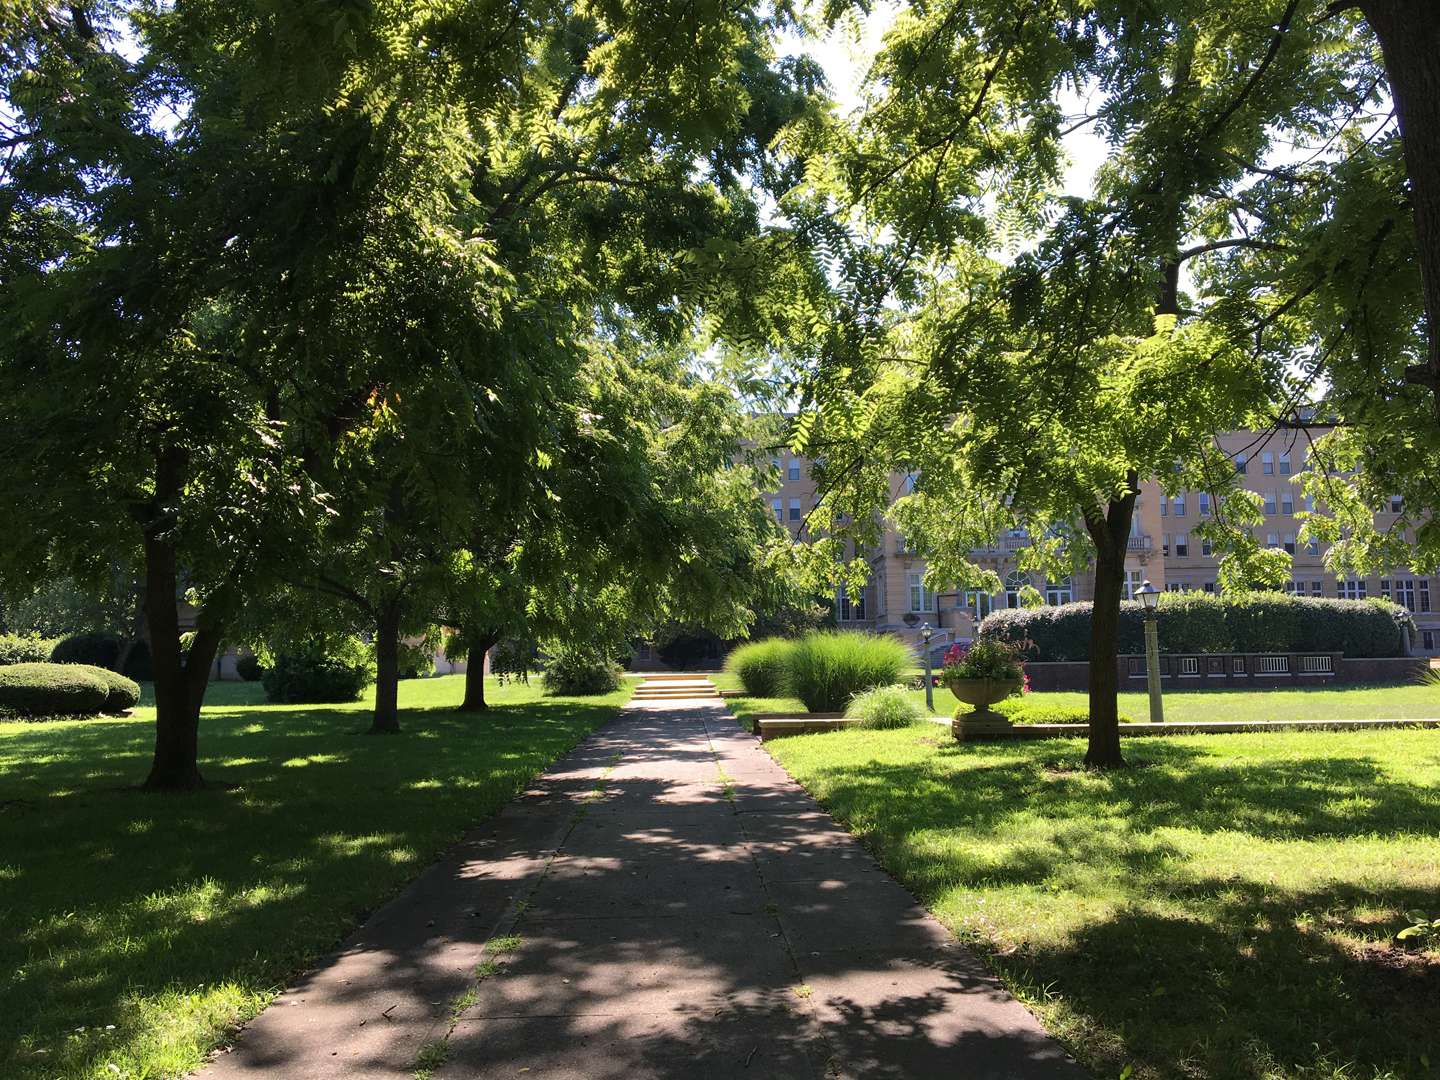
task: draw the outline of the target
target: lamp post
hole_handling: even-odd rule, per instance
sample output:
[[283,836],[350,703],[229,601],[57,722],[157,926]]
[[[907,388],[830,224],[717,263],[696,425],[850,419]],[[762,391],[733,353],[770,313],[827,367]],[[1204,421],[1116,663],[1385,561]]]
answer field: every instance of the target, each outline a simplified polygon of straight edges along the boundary
[[1153,724],[1164,722],[1159,660],[1157,619],[1156,615],[1160,590],[1153,587],[1146,579],[1135,592],[1135,597],[1140,600],[1143,610],[1150,720]]
[[926,707],[928,712],[934,713],[933,696],[932,661],[930,643],[934,632],[929,623],[925,622],[921,627],[920,634],[924,656],[925,680],[925,691]]

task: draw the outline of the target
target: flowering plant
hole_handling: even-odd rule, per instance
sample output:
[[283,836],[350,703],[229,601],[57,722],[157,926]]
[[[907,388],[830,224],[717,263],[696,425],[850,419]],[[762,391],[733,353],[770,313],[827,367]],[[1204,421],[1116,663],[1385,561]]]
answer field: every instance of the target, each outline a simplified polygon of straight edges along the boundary
[[947,649],[943,659],[943,675],[946,682],[956,679],[977,679],[984,678],[1022,681],[1022,692],[1029,692],[1029,682],[1021,655],[1023,646],[983,637],[967,649],[957,644]]

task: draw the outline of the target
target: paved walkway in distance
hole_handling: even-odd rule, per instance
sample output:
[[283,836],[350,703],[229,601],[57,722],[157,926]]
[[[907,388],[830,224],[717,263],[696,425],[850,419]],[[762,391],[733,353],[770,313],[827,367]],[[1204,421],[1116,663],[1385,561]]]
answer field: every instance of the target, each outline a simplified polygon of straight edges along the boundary
[[206,1080],[275,1076],[314,1078],[401,1077],[429,1068],[436,1080],[512,1077],[540,1080],[931,1078],[1079,1080],[1085,1076],[1024,1009],[739,727],[718,699],[672,697],[634,702],[363,927],[339,955],[284,994],[243,1033],[236,1048],[205,1071]]

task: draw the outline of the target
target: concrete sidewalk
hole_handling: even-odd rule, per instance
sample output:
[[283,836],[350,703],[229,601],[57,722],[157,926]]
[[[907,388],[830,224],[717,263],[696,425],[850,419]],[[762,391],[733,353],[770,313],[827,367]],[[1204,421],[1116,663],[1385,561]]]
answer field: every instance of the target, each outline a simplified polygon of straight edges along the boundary
[[819,1078],[845,1077],[1078,1078],[1085,1076],[1018,1003],[900,887],[710,698],[635,702],[373,918],[334,959],[285,993],[243,1033],[236,1048],[204,1072],[207,1080],[247,1077],[399,1077],[428,1069],[437,1078]]

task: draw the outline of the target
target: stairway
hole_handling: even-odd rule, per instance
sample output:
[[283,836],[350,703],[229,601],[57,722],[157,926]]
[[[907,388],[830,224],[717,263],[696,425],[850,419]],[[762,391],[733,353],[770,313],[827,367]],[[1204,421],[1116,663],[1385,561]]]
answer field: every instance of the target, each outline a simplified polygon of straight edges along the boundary
[[661,672],[657,673],[644,673],[644,678],[633,694],[632,701],[659,701],[703,698],[716,699],[720,697],[718,690],[707,677],[684,673]]

